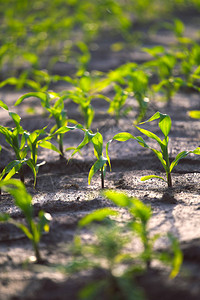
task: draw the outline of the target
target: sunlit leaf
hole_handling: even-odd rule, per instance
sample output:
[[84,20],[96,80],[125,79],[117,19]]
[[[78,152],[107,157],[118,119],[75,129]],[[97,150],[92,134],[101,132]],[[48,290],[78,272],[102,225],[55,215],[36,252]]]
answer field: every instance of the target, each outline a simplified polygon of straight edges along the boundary
[[126,141],[130,139],[135,139],[135,137],[131,134],[126,132],[122,132],[117,134],[113,137],[113,140],[122,141],[122,142]]
[[144,176],[139,179],[142,181],[144,181],[156,178],[159,179],[163,180],[163,181],[167,182],[163,177],[155,175],[146,175],[148,176]]
[[191,118],[200,119],[200,111],[196,111],[198,110],[194,111],[189,111],[188,113]]
[[186,157],[190,152],[191,151],[183,151],[179,153],[171,164],[170,167],[170,173],[172,170],[178,163],[181,159]]
[[110,216],[117,216],[119,213],[116,211],[112,209],[108,208],[100,208],[102,209],[98,209],[82,218],[79,222],[79,226],[83,227],[91,223],[92,222],[97,221],[101,221]]
[[1,99],[0,102],[0,107],[1,107],[6,110],[8,111],[8,107]]

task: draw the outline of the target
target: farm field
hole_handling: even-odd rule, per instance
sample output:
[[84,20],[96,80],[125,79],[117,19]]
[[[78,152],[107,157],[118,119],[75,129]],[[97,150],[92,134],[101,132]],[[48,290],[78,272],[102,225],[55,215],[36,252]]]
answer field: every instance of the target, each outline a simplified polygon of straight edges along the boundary
[[[200,149],[200,95],[199,78],[200,48],[199,44],[200,24],[200,13],[198,0],[180,7],[177,1],[174,10],[162,12],[164,25],[152,14],[152,20],[140,21],[139,7],[133,23],[115,32],[116,23],[105,23],[102,31],[98,28],[97,32],[89,36],[79,28],[70,28],[69,32],[77,30],[77,34],[70,37],[72,42],[82,34],[81,43],[74,48],[75,58],[67,60],[63,53],[56,60],[52,53],[61,46],[47,45],[49,58],[54,58],[50,69],[45,54],[39,51],[44,45],[39,45],[35,52],[41,61],[32,64],[34,57],[26,53],[24,61],[13,55],[13,62],[1,54],[0,111],[0,143],[1,147],[0,160],[1,173],[10,162],[15,162],[1,177],[0,221],[0,300],[31,299],[97,299],[196,300],[200,299]],[[28,219],[21,206],[16,204],[20,197],[31,200],[31,215],[36,223],[41,221],[43,231],[39,245],[41,260],[34,262],[34,250],[30,239],[18,224],[26,224]],[[24,193],[17,199],[11,178],[11,190],[6,189],[6,173],[18,181],[24,177],[24,185],[20,186]],[[17,139],[21,146],[18,156],[6,139],[5,128],[10,132],[17,132]],[[166,181],[167,165],[176,159],[179,153],[183,153],[171,172],[172,186]],[[113,1],[101,2],[103,9],[114,9]],[[160,139],[168,144],[168,153],[158,147]],[[38,217],[40,210],[49,214],[49,220]],[[141,124],[151,118],[157,112],[161,112],[154,120]],[[141,177],[152,175],[151,179],[141,182]],[[125,132],[127,138],[120,139],[118,134]],[[153,148],[162,152],[162,159],[157,155]],[[118,12],[117,18],[124,17],[123,10]],[[115,198],[111,199],[110,191],[114,191]],[[85,226],[80,225],[81,220],[85,220]],[[189,111],[196,111],[196,116],[192,115]],[[76,1],[70,1],[71,6],[75,5]],[[36,143],[32,142],[38,133]],[[142,141],[134,138],[142,136]],[[91,220],[86,218],[91,213]],[[30,223],[27,228],[31,231]],[[77,148],[84,141],[84,145]]]

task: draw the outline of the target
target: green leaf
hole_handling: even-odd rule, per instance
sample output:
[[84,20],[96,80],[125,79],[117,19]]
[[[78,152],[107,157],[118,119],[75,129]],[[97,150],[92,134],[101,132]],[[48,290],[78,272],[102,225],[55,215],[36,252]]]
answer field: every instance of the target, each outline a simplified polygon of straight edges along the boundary
[[102,191],[102,195],[114,203],[118,206],[125,207],[129,207],[129,208],[133,206],[133,202],[132,198],[131,198],[124,193],[113,191],[115,190],[105,190],[107,191]]
[[61,156],[61,153],[57,147],[50,142],[45,140],[41,140],[43,141],[39,142],[39,146],[44,148],[52,150],[60,154]]
[[17,206],[22,210],[28,220],[32,219],[33,210],[32,203],[32,198],[30,194],[28,193],[27,192],[24,184],[19,180],[14,179],[10,179],[8,180],[4,180],[0,182],[0,188],[1,188],[9,193],[13,196],[16,207]]
[[159,56],[157,55],[165,52],[165,48],[162,46],[156,46],[152,48],[142,48],[142,50],[150,54],[151,55],[157,57],[155,56]]
[[194,111],[189,111],[188,113],[191,118],[200,119],[200,111],[196,111],[198,110]]
[[108,153],[108,149],[110,144],[112,141],[112,139],[108,141],[106,145],[106,156],[110,169],[111,172],[111,165],[110,158]]
[[141,177],[142,178],[139,180],[144,181],[154,178],[157,178],[162,180],[166,182],[167,182],[163,177],[155,175],[149,175]]
[[[143,202],[136,198],[132,198],[133,204],[129,211],[133,216],[133,217],[137,218],[141,221],[143,225],[147,225],[146,224],[149,220],[151,216],[152,212],[151,213],[151,208],[143,203]],[[134,222],[135,224],[135,219]]]
[[174,31],[177,37],[182,37],[184,33],[185,27],[183,23],[180,19],[175,19],[174,22]]
[[190,152],[190,153],[194,153],[195,154],[200,155],[200,147],[197,147],[195,150],[191,151]]
[[82,227],[87,225],[94,221],[101,221],[106,218],[110,216],[117,216],[119,213],[116,211],[112,209],[108,208],[100,208],[102,209],[98,209],[86,216],[82,218],[79,222],[79,226],[81,226]]
[[113,138],[113,140],[122,141],[122,142],[126,141],[130,139],[135,139],[135,137],[131,134],[127,132],[123,132],[116,134]]
[[17,173],[17,172],[20,168],[23,163],[24,162],[19,160],[15,160],[11,162],[3,169],[3,170],[0,176],[0,179],[2,179],[5,174],[7,174],[5,178],[4,179],[4,180],[8,180],[9,179]]
[[96,134],[91,133],[89,130],[85,130],[84,138],[83,140],[79,145],[73,152],[71,155],[72,158],[77,152],[78,152],[87,144],[92,140],[95,135]]
[[95,173],[103,168],[107,162],[107,158],[106,158],[102,156],[94,163],[89,172],[88,179],[88,184],[90,185],[92,177],[93,177]]
[[0,222],[5,222],[9,221],[11,217],[10,218],[9,214],[5,213],[0,213]]
[[9,112],[10,117],[11,116],[17,127],[19,126],[21,119],[21,117],[17,114],[13,112]]
[[9,85],[17,85],[18,81],[19,80],[15,77],[11,77],[9,78],[8,78],[0,83],[0,88],[1,88],[8,84]]
[[138,135],[135,139],[141,146],[147,148],[151,149],[146,143],[143,139],[143,138],[139,136]]
[[48,94],[41,92],[30,92],[32,93],[28,93],[22,96],[16,101],[15,106],[19,105],[23,100],[31,97],[35,97],[40,99],[42,104],[43,104],[43,106],[47,108],[48,106],[49,108],[49,101],[48,101],[49,99]]
[[27,164],[31,169],[33,173],[34,177],[34,187],[36,185],[37,175],[37,169],[35,164],[33,160],[34,159],[29,159],[27,162]]
[[155,140],[159,143],[160,146],[162,143],[161,139],[156,135],[153,133],[147,130],[141,128],[137,126],[135,126],[138,130],[147,136]]
[[[170,117],[166,114],[163,114],[158,111],[159,112],[157,112],[151,117],[147,120],[143,122],[139,123],[139,125],[147,123],[153,121],[157,119],[161,119],[160,120],[159,122],[163,121],[163,118],[164,120],[166,116],[167,117]],[[161,127],[164,128],[165,128],[166,125],[165,124],[166,120],[165,120],[164,121],[165,122],[161,123]],[[169,121],[170,120],[167,120],[167,124]]]
[[180,248],[178,240],[172,235],[173,234],[168,233],[168,237],[171,243],[171,247],[173,251],[174,257],[173,255],[172,264],[172,270],[170,274],[170,278],[175,278],[178,274],[183,261],[183,254]]
[[0,107],[1,107],[6,110],[8,111],[8,107],[1,99],[0,102]]
[[170,172],[171,172],[173,168],[177,165],[180,160],[181,159],[186,157],[190,152],[191,151],[182,151],[182,152],[178,154],[171,164],[170,167]]
[[97,132],[94,137],[93,137],[91,141],[92,141],[94,148],[94,153],[98,160],[102,154],[103,148],[103,139],[102,135],[98,132]]
[[14,225],[15,225],[24,232],[24,234],[29,238],[27,239],[33,240],[34,239],[32,234],[26,226],[21,223],[15,222],[14,221]]
[[171,118],[166,114],[161,114],[160,112],[160,117],[159,126],[165,137],[167,137],[168,136],[171,129]]
[[150,148],[154,153],[160,161],[162,164],[165,170],[165,171],[169,172],[169,170],[167,168],[167,164],[164,158],[163,157],[162,153],[159,151],[155,149],[151,148]]

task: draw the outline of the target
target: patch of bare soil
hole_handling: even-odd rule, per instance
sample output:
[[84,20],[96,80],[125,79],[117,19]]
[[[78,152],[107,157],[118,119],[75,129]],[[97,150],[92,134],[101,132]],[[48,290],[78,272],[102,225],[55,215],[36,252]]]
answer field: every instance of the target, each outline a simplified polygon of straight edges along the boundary
[[[93,178],[91,186],[88,186],[87,178],[89,170],[95,159],[93,153],[92,147],[88,146],[73,159],[68,162],[64,160],[60,161],[56,154],[46,150],[41,150],[39,158],[47,163],[39,169],[37,190],[33,190],[33,180],[29,169],[25,170],[26,176],[25,184],[32,195],[36,214],[41,209],[52,214],[53,219],[50,225],[50,232],[44,235],[40,244],[42,256],[46,259],[46,265],[36,265],[27,263],[28,258],[33,254],[30,243],[20,231],[10,224],[0,224],[0,300],[71,299],[78,299],[78,291],[93,280],[99,280],[105,277],[105,273],[99,270],[68,276],[55,269],[53,265],[65,265],[69,259],[69,254],[65,247],[72,241],[77,229],[77,223],[83,216],[95,209],[113,205],[100,195],[100,179],[98,175]],[[156,267],[135,279],[136,284],[143,288],[147,299],[154,300],[160,299],[171,300],[200,300],[200,294],[200,162],[199,157],[191,155],[184,159],[176,166],[172,175],[173,187],[169,190],[164,182],[156,180],[141,182],[139,177],[150,174],[164,175],[161,164],[153,154],[132,141],[124,143],[113,141],[109,150],[112,166],[112,172],[107,172],[105,184],[106,188],[113,188],[127,193],[131,196],[137,197],[145,203],[151,205],[153,213],[149,226],[151,234],[158,233],[172,232],[179,240],[184,256],[184,263],[180,274],[173,280],[169,280],[167,271]],[[186,93],[180,93],[175,96],[170,106],[165,103],[156,103],[150,104],[147,119],[157,110],[170,115],[172,120],[172,129],[170,135],[170,159],[174,158],[181,150],[190,150],[199,146],[200,136],[200,122],[189,118],[187,114],[187,110],[200,109],[199,95],[190,91]],[[128,118],[121,119],[118,126],[106,113],[107,107],[104,103],[99,104],[94,101],[94,106],[98,107],[92,128],[95,132],[98,128],[106,142],[119,132],[127,131],[135,135],[139,135],[137,131],[131,124],[135,115],[134,109]],[[31,131],[46,125],[52,121],[41,115],[39,105],[37,101],[31,103],[39,113],[35,116],[27,116],[25,112],[27,102],[14,109],[12,105],[20,95],[4,88],[0,98],[10,105],[11,109],[17,111],[22,117],[22,126],[26,129]],[[3,192],[0,202],[0,211],[8,213],[18,220],[23,220],[24,216],[13,204],[11,197]],[[66,133],[64,142],[66,147],[78,145],[83,137],[81,132]],[[3,148],[1,155],[1,167],[13,158],[12,153],[1,137]],[[69,103],[67,107],[69,116],[81,120],[76,105]],[[6,112],[1,110],[0,115],[2,125],[11,125],[10,121]],[[158,135],[159,129],[155,122],[150,125],[150,129]],[[119,64],[119,55],[113,58],[114,63]],[[162,248],[167,246],[159,242],[155,247]],[[100,299],[113,299],[105,296]],[[100,63],[97,58],[93,62]],[[136,107],[136,103],[132,104]]]

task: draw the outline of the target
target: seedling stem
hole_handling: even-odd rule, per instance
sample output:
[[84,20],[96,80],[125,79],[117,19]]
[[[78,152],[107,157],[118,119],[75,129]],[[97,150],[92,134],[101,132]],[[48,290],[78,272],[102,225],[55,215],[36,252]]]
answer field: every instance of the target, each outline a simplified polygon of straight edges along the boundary
[[104,172],[102,167],[101,169],[101,184],[103,190],[104,188]]

